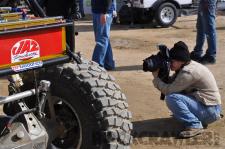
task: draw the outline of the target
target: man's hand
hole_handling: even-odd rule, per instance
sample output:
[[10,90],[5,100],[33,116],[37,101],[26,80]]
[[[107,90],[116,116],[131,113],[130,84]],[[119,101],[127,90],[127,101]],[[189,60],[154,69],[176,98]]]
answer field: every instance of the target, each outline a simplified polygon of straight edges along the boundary
[[157,71],[152,72],[152,74],[154,78],[158,77],[159,69],[155,70]]
[[113,13],[113,17],[116,18],[117,17],[117,13],[114,9]]
[[108,14],[101,14],[101,23],[103,26],[106,22],[106,15]]

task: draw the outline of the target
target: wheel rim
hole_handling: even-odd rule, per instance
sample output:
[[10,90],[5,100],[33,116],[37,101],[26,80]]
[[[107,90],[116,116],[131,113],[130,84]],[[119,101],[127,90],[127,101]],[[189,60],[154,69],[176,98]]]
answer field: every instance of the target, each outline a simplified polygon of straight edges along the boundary
[[171,23],[174,19],[175,15],[174,9],[172,7],[166,6],[168,7],[165,7],[161,10],[160,17],[163,22],[167,24]]
[[52,149],[78,149],[81,147],[82,139],[82,126],[78,115],[75,109],[71,107],[73,106],[63,99],[56,97],[52,97],[55,111],[56,119],[57,122],[63,129],[64,127],[63,132],[60,136],[55,137],[57,138],[53,140],[51,144]]

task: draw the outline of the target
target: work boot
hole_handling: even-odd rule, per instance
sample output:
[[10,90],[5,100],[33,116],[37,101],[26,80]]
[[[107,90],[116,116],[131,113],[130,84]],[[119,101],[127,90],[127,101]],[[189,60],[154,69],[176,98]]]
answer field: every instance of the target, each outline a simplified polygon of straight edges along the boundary
[[196,136],[202,133],[203,133],[203,129],[201,128],[186,128],[184,131],[180,132],[179,137],[184,138],[188,138]]
[[202,56],[201,55],[197,55],[193,50],[190,54],[190,58],[195,61],[200,62],[202,58]]
[[200,63],[205,65],[206,64],[215,64],[216,62],[216,61],[215,57],[205,54],[200,61]]
[[208,124],[204,124],[203,122],[202,126],[203,124],[203,129],[207,129],[208,128]]

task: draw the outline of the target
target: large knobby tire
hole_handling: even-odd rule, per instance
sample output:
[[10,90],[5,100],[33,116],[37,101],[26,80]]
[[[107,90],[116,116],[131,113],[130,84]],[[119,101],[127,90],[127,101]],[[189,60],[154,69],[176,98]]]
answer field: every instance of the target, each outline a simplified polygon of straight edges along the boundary
[[168,27],[172,25],[176,22],[178,15],[177,9],[175,5],[171,3],[162,3],[158,8],[155,13],[155,17],[157,24],[161,26],[162,27]]
[[130,111],[127,110],[128,106],[125,95],[121,91],[120,87],[114,82],[114,78],[106,72],[107,71],[93,62],[86,62],[81,64],[71,63],[66,64],[60,67],[50,68],[40,71],[39,78],[51,81],[51,101],[61,101],[59,102],[54,102],[54,108],[61,110],[56,110],[56,114],[60,122],[61,123],[65,123],[65,127],[71,127],[67,137],[64,138],[63,143],[60,137],[56,139],[51,143],[58,148],[102,149],[129,149],[132,141],[132,137],[130,134],[133,126],[130,120],[132,116]]

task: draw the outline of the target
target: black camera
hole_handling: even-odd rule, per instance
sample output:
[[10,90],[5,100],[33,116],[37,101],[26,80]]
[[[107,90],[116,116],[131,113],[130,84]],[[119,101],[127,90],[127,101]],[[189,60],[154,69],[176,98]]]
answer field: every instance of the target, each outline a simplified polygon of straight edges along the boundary
[[[143,71],[147,72],[148,71],[153,72],[159,69],[158,77],[163,81],[163,82],[168,83],[170,70],[170,61],[169,48],[168,50],[167,46],[161,44],[159,45],[158,46],[159,52],[155,55],[151,55],[151,56],[143,60]],[[164,99],[165,96],[162,93],[160,99]]]
[[167,47],[167,46],[161,44],[157,46],[159,50],[159,51],[156,55],[152,55],[144,60],[143,65],[143,69],[145,72],[148,71],[153,72],[157,70],[158,69],[168,69],[169,65],[170,65],[170,61],[169,50]]

